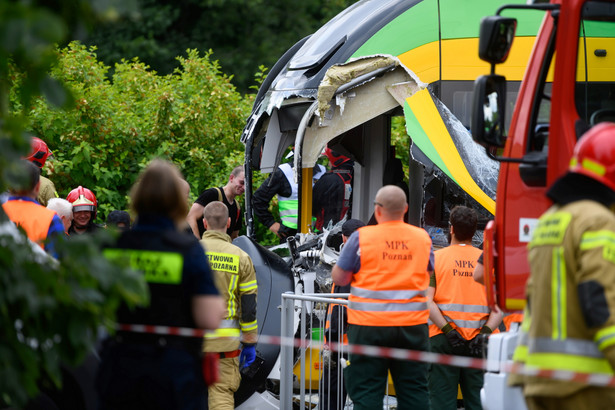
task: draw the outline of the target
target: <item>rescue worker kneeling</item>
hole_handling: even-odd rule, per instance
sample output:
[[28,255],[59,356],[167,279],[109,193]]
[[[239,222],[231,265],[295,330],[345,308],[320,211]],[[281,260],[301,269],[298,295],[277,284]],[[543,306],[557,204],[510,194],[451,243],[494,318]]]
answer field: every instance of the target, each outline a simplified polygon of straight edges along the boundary
[[[486,338],[501,323],[502,315],[500,310],[491,312],[487,304],[485,287],[474,280],[473,273],[476,263],[481,251],[472,246],[472,239],[477,227],[477,217],[475,211],[463,206],[456,206],[450,213],[450,225],[451,242],[449,246],[435,252],[435,267],[428,291],[428,301],[430,308],[430,322],[429,332],[432,352],[446,354],[481,357]],[[483,384],[483,371],[478,369],[464,368],[433,364],[429,370],[429,385],[431,405],[433,409],[457,409],[458,384],[461,388],[465,410],[482,409],[480,398],[480,390]]]
[[[230,223],[228,208],[221,202],[215,201],[208,204],[204,209],[204,226],[206,230],[201,241],[213,272],[215,284],[225,300],[226,313],[225,318],[218,329],[205,335],[204,349],[206,353],[217,352],[219,356],[219,377],[217,382],[208,387],[209,408],[217,410],[234,409],[234,394],[241,382],[240,367],[248,367],[256,358],[255,345],[257,341],[257,320],[256,316],[257,288],[256,274],[250,256],[232,243],[230,236],[226,233]],[[240,350],[240,339],[242,346]]]

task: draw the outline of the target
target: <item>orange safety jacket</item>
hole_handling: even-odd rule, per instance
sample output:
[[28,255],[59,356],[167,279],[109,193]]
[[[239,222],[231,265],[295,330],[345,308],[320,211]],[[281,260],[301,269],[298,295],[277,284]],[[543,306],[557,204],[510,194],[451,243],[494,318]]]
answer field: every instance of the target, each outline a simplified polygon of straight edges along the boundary
[[37,203],[18,199],[6,201],[2,206],[8,218],[18,226],[24,229],[29,239],[39,244],[44,249],[43,242],[47,239],[47,235],[53,218],[56,213],[42,206]]
[[509,331],[512,324],[515,323],[522,323],[523,319],[523,314],[521,313],[509,313],[505,314],[502,321],[505,327],[506,331]]
[[[346,332],[344,320],[343,319],[346,314],[347,316],[346,306],[330,303],[328,308],[325,325],[325,343],[340,342],[340,340],[329,340],[329,335],[333,333],[336,329],[331,329],[331,318],[333,314],[339,315],[338,324],[339,328],[337,330],[338,334],[342,334],[342,338],[341,342],[345,345],[349,344],[348,343],[348,337]],[[337,285],[333,284],[332,286],[331,293],[336,293],[335,286]],[[334,314],[334,307],[338,307],[337,311]]]
[[425,230],[408,224],[402,221],[391,221],[380,224],[362,227],[359,232],[360,270],[353,274],[348,309],[348,323],[366,326],[411,326],[427,323],[429,314],[426,296],[429,280],[428,266],[431,249],[431,239]]
[[[438,250],[434,253],[435,259],[435,267],[434,271],[436,282],[434,301],[442,313],[444,317],[466,340],[470,340],[479,334],[481,328],[487,322],[490,312],[487,302],[485,286],[473,280],[473,274],[474,268],[482,251],[470,245],[458,244]],[[438,327],[430,321],[429,336],[432,337],[443,332]]]

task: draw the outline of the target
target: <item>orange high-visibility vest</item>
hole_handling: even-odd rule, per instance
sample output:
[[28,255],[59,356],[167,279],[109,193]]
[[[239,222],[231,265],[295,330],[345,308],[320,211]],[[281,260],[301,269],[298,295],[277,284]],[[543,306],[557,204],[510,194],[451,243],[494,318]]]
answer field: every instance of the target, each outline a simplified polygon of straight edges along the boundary
[[523,315],[522,313],[518,313],[514,312],[516,313],[509,313],[504,315],[503,320],[504,326],[505,324],[506,331],[509,331],[512,324],[516,322],[518,323],[522,323],[523,319]]
[[[338,324],[340,327],[339,332],[343,335],[341,341],[344,345],[348,345],[348,339],[347,334],[344,328],[344,324],[342,320],[343,316],[346,312],[346,306],[342,305],[338,305],[331,303],[328,308],[327,313],[325,325],[325,334],[324,338],[326,343],[337,342],[339,340],[328,340],[328,335],[330,334],[331,326],[330,322],[333,311],[333,306],[338,306],[338,308],[343,310],[338,310],[339,318]],[[336,293],[335,289],[336,285],[332,283],[331,293]]]
[[17,226],[22,227],[25,231],[29,239],[39,244],[43,249],[43,243],[46,239],[53,218],[56,213],[36,203],[19,199],[6,201],[2,206],[9,219],[14,222]]
[[375,225],[362,227],[359,231],[360,270],[352,276],[348,310],[348,320],[350,324],[369,326],[410,326],[427,323],[429,314],[425,295],[429,284],[429,275],[427,270],[431,248],[431,239],[425,230],[399,221],[391,221]]
[[[434,300],[445,318],[466,340],[470,340],[476,336],[489,317],[490,311],[487,303],[485,286],[473,280],[473,274],[474,268],[482,251],[469,245],[450,245],[435,252],[435,266],[436,288]],[[430,337],[442,333],[438,327],[430,322]]]

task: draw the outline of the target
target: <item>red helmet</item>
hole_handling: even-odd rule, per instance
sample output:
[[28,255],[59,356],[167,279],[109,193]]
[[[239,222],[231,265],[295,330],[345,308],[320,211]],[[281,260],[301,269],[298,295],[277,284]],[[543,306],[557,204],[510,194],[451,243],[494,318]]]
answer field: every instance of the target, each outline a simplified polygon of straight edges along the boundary
[[85,211],[89,211],[93,212],[92,220],[96,217],[97,207],[97,201],[94,193],[90,190],[81,186],[74,189],[68,194],[67,199],[73,206],[73,212]]
[[40,168],[44,166],[47,158],[52,154],[47,145],[44,141],[37,137],[32,137],[31,142],[31,150],[29,155],[25,159],[32,162]]
[[615,191],[615,123],[603,122],[593,127],[580,138],[575,147],[573,155],[570,165],[570,171],[584,175],[596,180]]
[[351,159],[331,149],[327,146],[325,149],[325,154],[329,160],[329,164],[330,163],[332,167],[338,167],[347,162]]

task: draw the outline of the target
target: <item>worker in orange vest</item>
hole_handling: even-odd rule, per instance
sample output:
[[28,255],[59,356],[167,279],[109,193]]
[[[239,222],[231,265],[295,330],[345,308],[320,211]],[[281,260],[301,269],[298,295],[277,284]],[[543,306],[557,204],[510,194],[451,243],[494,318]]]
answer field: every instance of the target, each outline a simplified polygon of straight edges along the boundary
[[40,172],[37,166],[26,160],[20,160],[20,183],[15,185],[10,188],[11,195],[6,202],[2,204],[3,210],[11,221],[24,230],[29,239],[37,243],[51,255],[57,257],[55,246],[55,239],[64,233],[64,228],[61,220],[55,212],[46,208],[38,203],[36,199],[38,195],[40,187]]
[[[331,349],[329,344],[334,343],[348,345],[347,328],[347,315],[346,308],[341,305],[330,303],[328,308],[327,317],[325,325],[325,345],[323,351],[323,362],[325,364],[319,388],[319,409],[324,410],[332,410],[343,409],[347,395],[339,362],[347,356],[339,349]],[[349,219],[343,223],[341,228],[342,232],[342,246],[346,243],[351,234],[359,228],[366,224],[358,219]],[[350,285],[338,286],[333,283],[331,293],[350,293]]]
[[[427,351],[429,344],[427,320],[429,316],[426,296],[432,264],[432,242],[426,230],[404,223],[403,217],[408,207],[405,192],[397,186],[386,185],[377,192],[375,200],[375,217],[378,224],[360,228],[351,235],[332,271],[333,280],[339,286],[351,284],[348,309],[348,340],[351,345],[363,345]],[[369,356],[350,353],[350,365],[345,370],[346,387],[356,410],[366,410],[382,408],[389,370],[396,390],[399,409],[430,409],[427,378],[427,363]]]
[[[510,312],[504,312],[503,320],[498,329],[503,332],[506,331],[510,331],[513,324],[520,325],[523,320],[523,313],[520,311],[514,311]],[[481,253],[477,261],[473,274],[474,280],[480,284],[484,284],[484,272],[483,257],[483,253]]]
[[[473,274],[481,250],[472,246],[472,240],[477,227],[477,216],[475,210],[462,206],[457,206],[450,212],[450,246],[435,252],[435,269],[430,281],[428,292],[428,298],[430,309],[430,321],[429,332],[431,345],[430,350],[434,353],[482,357],[485,335],[489,335],[498,327],[502,319],[501,311],[491,311],[488,305],[484,286],[474,281]],[[434,409],[457,409],[458,384],[461,388],[465,410],[482,409],[480,398],[480,390],[483,384],[483,371],[478,369],[464,368],[433,364],[429,370],[429,387],[431,404]]]

